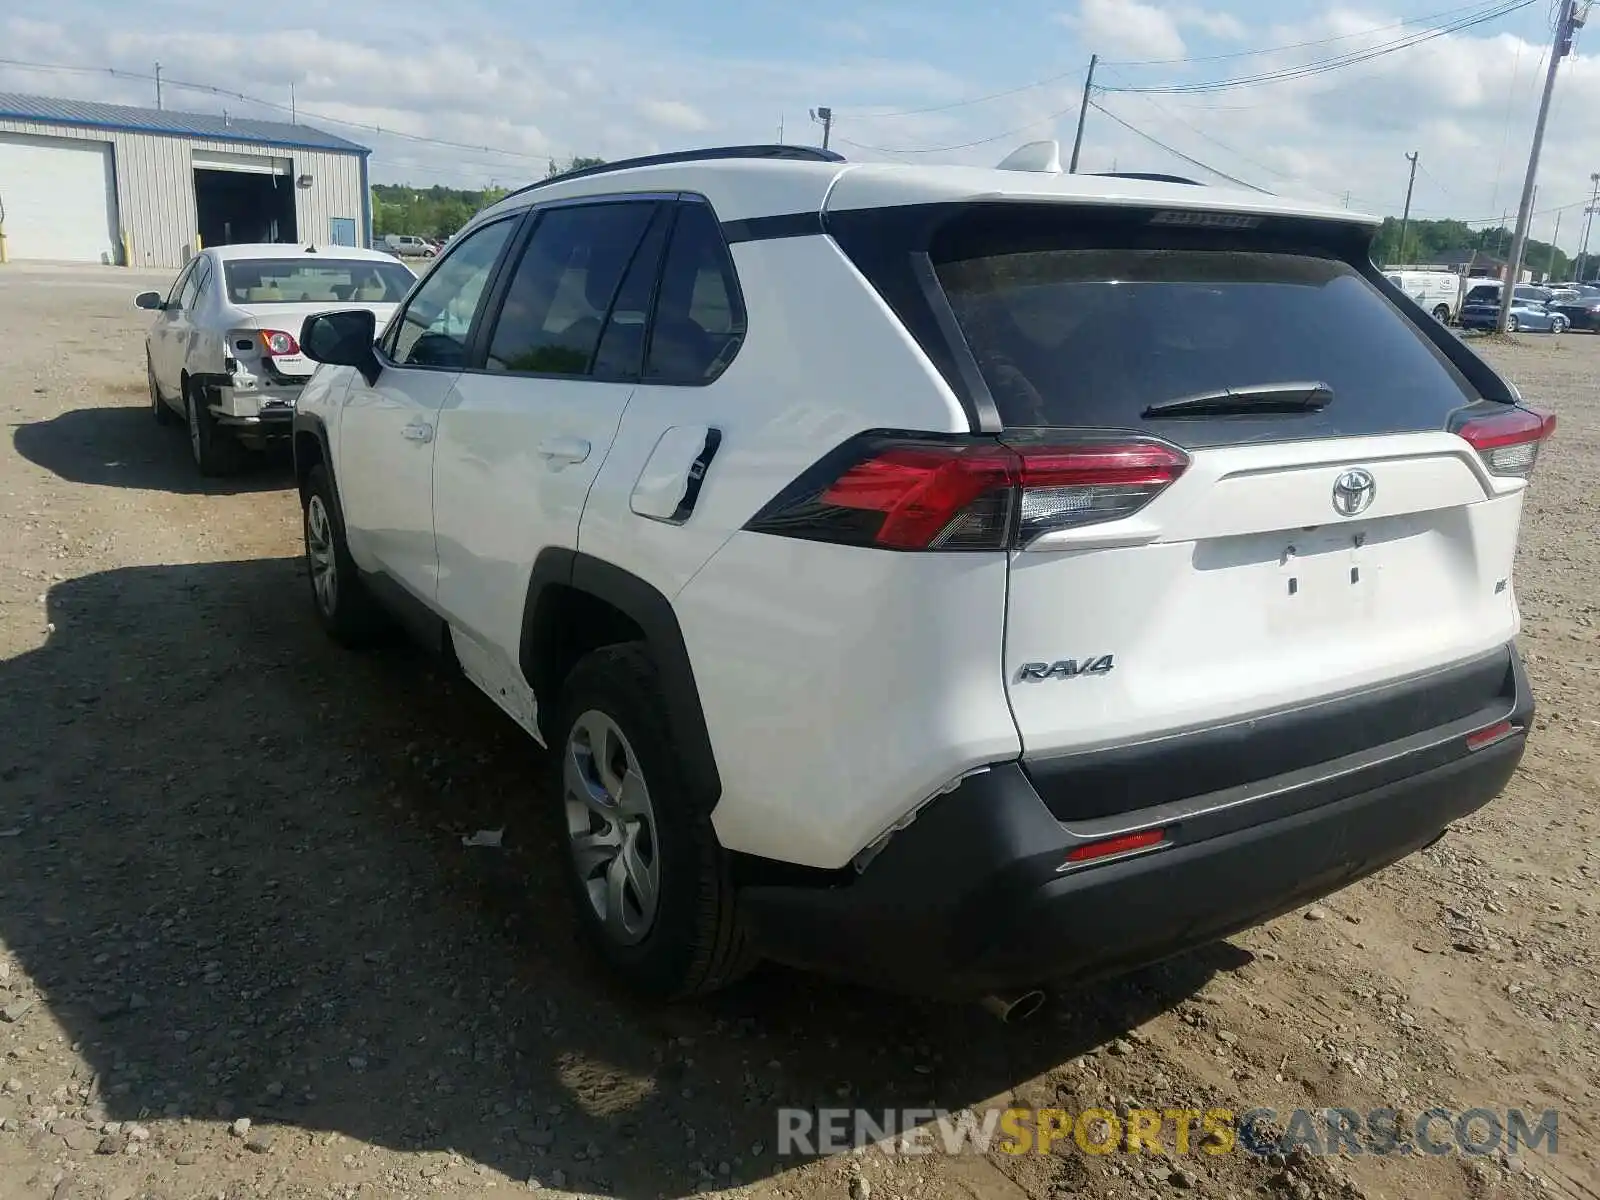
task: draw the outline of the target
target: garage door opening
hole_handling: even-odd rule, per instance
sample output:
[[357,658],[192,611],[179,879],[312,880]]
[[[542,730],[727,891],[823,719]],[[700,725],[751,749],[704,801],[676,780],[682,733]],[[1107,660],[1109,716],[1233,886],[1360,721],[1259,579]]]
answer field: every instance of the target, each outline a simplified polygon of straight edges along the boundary
[[292,178],[284,175],[197,167],[194,171],[199,235],[204,246],[246,243],[294,243],[298,241],[295,213],[295,196]]

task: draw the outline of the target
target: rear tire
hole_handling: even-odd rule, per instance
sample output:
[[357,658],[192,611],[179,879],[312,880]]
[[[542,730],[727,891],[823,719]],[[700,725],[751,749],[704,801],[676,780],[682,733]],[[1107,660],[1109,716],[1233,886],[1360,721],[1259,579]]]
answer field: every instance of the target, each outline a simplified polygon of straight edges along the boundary
[[1507,333],[1514,333],[1519,332],[1519,323],[1515,314],[1508,317],[1506,329]]
[[152,415],[158,425],[170,426],[178,422],[177,415],[162,397],[153,368],[153,363],[147,350],[147,382],[151,404]]
[[1434,317],[1442,323],[1448,325],[1450,322],[1450,310],[1447,305],[1439,304],[1433,311]]
[[633,991],[658,999],[674,999],[709,993],[740,978],[755,962],[738,915],[729,862],[712,829],[708,799],[691,793],[666,718],[668,707],[652,657],[640,642],[597,649],[578,662],[562,688],[552,740],[554,780],[568,852],[566,876],[585,945]]
[[244,449],[235,437],[219,426],[207,407],[204,388],[186,379],[184,383],[186,413],[192,456],[201,474],[208,477],[223,477],[237,474],[243,466]]
[[321,624],[333,639],[346,647],[357,648],[379,641],[390,629],[384,613],[368,591],[348,550],[343,523],[325,465],[317,464],[311,469],[302,493],[303,519],[307,572],[314,609]]

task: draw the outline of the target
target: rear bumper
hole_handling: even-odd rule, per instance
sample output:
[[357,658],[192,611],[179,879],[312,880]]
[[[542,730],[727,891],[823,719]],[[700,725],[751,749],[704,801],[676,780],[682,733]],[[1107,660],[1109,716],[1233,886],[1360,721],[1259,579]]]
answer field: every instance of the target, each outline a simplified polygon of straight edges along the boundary
[[304,385],[297,382],[239,388],[224,386],[217,389],[217,402],[212,408],[218,424],[244,431],[253,431],[265,436],[287,435],[290,431],[297,401]]
[[[1249,795],[1221,794],[1127,814],[1116,822],[1064,823],[1052,815],[1017,762],[999,763],[928,806],[851,883],[835,887],[750,886],[740,899],[755,942],[768,958],[903,991],[957,998],[1071,978],[1077,981],[1125,971],[1237,932],[1339,889],[1422,847],[1500,793],[1521,759],[1534,706],[1525,673],[1514,654],[1515,694],[1509,708],[1254,786]],[[1072,847],[1117,833],[1154,827],[1165,830],[1165,842],[1140,854],[1059,870]],[[1468,751],[1465,734],[1497,720],[1511,721],[1513,733],[1481,749]]]

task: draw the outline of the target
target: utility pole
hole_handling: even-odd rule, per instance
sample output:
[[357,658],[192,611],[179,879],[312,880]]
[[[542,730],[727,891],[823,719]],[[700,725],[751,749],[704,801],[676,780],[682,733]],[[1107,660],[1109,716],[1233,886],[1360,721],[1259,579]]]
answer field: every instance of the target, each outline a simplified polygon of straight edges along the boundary
[[289,86],[291,97],[291,124],[297,124],[297,108],[295,94],[295,86],[292,81]]
[[1352,192],[1346,191],[1343,196],[1343,206],[1346,210],[1350,207],[1351,193]]
[[1405,156],[1410,163],[1410,172],[1400,233],[1398,261],[1396,265],[1403,268],[1406,264],[1405,255],[1405,247],[1409,218],[1409,214],[1419,158],[1419,152],[1413,151]]
[[780,114],[777,131],[777,140],[780,145],[784,144],[784,115],[781,111]]
[[1501,290],[1500,308],[1496,327],[1498,332],[1505,333],[1521,268],[1533,205],[1533,197],[1544,136],[1560,61],[1571,52],[1575,33],[1586,20],[1589,0],[1585,0],[1583,13],[1576,12],[1574,0],[1562,0],[1530,151],[1529,159],[1505,282]]
[[831,107],[819,107],[812,110],[810,114],[813,120],[822,124],[823,128],[823,134],[822,149],[828,149],[830,144],[831,130],[833,119],[833,112]]
[[1553,278],[1558,247],[1556,243],[1558,242],[1562,213],[1558,210],[1547,262],[1545,277],[1546,284]]
[[154,69],[155,93],[155,105],[157,110],[161,110],[163,106],[162,99],[162,90],[161,79],[162,65],[156,61]]
[[1594,189],[1590,205],[1585,209],[1585,220],[1581,246],[1575,278],[1580,284],[1584,279],[1584,269],[1593,216],[1600,207],[1600,173],[1591,173],[1591,179]]
[[1076,173],[1078,166],[1085,125],[1087,111],[1091,96],[1094,76],[1099,57],[1095,54],[1091,56],[1087,71],[1073,145],[1068,169],[1068,173]]

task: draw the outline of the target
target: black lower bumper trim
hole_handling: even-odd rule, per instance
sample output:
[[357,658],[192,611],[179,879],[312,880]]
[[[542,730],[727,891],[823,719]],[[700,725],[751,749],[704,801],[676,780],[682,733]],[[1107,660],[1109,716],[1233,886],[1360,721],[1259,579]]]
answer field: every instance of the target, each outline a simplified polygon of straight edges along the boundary
[[1061,873],[1065,852],[1083,840],[1053,816],[1016,762],[997,764],[931,804],[849,884],[832,887],[751,886],[742,893],[743,909],[759,951],[773,960],[908,992],[957,998],[1071,978],[1078,981],[1129,970],[1250,927],[1343,887],[1435,841],[1449,824],[1492,801],[1511,777],[1524,751],[1532,704],[1520,669],[1514,735],[1473,753],[1460,738],[1443,762],[1438,748],[1403,758],[1380,754],[1373,767],[1305,786],[1299,809],[1281,789],[1247,821],[1250,803],[1193,815],[1164,826],[1167,840],[1153,852]]

